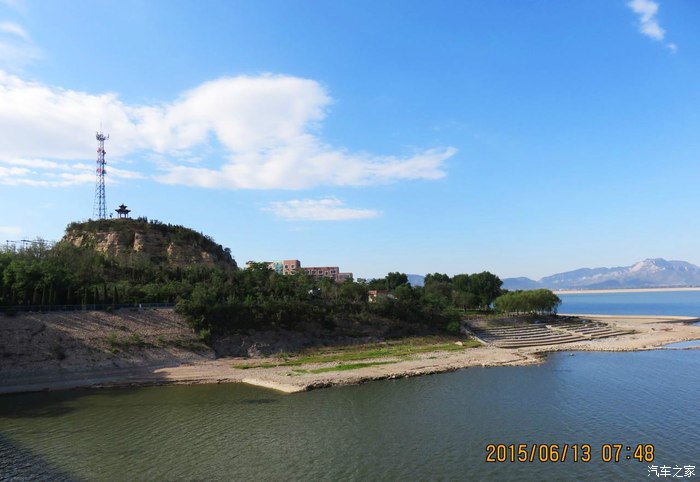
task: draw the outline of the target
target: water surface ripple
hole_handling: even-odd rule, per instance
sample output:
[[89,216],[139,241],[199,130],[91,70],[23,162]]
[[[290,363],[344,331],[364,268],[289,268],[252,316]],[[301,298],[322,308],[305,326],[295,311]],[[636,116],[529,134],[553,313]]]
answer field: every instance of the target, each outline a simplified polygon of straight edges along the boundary
[[[601,462],[601,443],[654,443],[657,463],[700,466],[700,419],[697,415],[697,403],[700,398],[700,350],[660,350],[631,353],[557,353],[541,366],[488,368],[472,368],[452,373],[286,395],[243,385],[176,386],[113,390],[83,390],[0,397],[0,449],[3,453],[0,479],[8,480],[24,469],[28,480],[46,480],[48,472],[60,480],[388,480],[461,480],[468,479],[532,480],[542,478],[577,480],[606,477],[647,479],[647,464],[624,460],[616,464]],[[589,463],[485,463],[485,446],[490,443],[591,443],[594,459]],[[31,476],[28,466],[39,471]]]

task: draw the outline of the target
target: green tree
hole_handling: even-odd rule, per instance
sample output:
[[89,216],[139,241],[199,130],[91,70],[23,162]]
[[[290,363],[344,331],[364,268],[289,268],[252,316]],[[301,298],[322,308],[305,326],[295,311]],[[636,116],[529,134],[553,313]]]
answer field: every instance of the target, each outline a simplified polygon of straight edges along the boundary
[[452,281],[448,275],[435,272],[437,273],[427,274],[424,279],[424,286],[428,286],[433,283],[440,283],[451,284]]
[[432,309],[444,309],[451,305],[452,299],[452,288],[450,283],[443,280],[432,279],[427,283],[426,283],[423,289],[423,296],[424,302],[431,306]]
[[527,313],[532,314],[541,314],[556,313],[558,307],[561,302],[560,298],[550,290],[546,289],[509,292],[497,298],[494,303],[494,308],[503,312],[521,314]]
[[477,296],[473,293],[469,291],[453,290],[452,295],[452,300],[454,305],[464,310],[475,308],[479,306],[479,300]]
[[489,272],[485,271],[480,273],[474,274],[469,276],[470,292],[477,297],[480,309],[488,309],[495,299],[501,295],[501,290],[502,282],[499,277]]
[[388,290],[390,291],[403,284],[408,284],[408,278],[406,274],[397,272],[389,272],[384,278],[372,279],[368,284],[368,289],[373,290]]
[[408,284],[408,278],[405,273],[393,272],[389,272],[385,278],[386,282],[386,287],[385,289],[389,290],[393,290],[399,286],[403,284]]
[[362,284],[353,282],[345,282],[340,286],[339,293],[340,300],[349,305],[358,305],[363,306],[367,304],[368,296],[367,291],[368,291],[366,286]]
[[468,274],[457,274],[452,278],[451,282],[454,290],[459,291],[465,292],[469,292],[471,288],[470,277]]

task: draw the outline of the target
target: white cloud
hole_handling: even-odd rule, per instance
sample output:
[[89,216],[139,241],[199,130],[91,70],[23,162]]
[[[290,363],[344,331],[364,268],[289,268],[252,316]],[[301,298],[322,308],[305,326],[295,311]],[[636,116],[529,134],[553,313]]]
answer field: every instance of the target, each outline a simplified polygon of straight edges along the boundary
[[23,11],[24,9],[24,5],[23,0],[0,0],[0,4],[3,4],[12,9],[19,11]]
[[0,236],[18,236],[22,233],[22,229],[20,227],[16,226],[0,226]]
[[15,70],[24,66],[40,58],[41,54],[40,50],[34,45],[29,36],[21,25],[11,22],[5,21],[0,23],[0,66],[10,69]]
[[12,167],[8,168],[0,166],[0,182],[11,178],[14,176],[24,176],[30,174],[31,172],[29,169],[16,167]]
[[[639,31],[644,35],[658,41],[663,41],[665,37],[665,31],[659,24],[656,17],[659,9],[659,4],[652,0],[630,0],[627,4],[630,9],[639,16]],[[667,43],[666,45],[674,54],[677,49],[677,45],[673,43]]]
[[[113,178],[115,177],[119,179],[144,179],[145,177],[144,175],[138,172],[128,170],[120,169],[113,167],[107,167],[108,177]],[[92,171],[93,166],[89,167]]]
[[26,41],[30,40],[29,36],[23,28],[18,24],[11,22],[0,22],[0,33],[7,33],[18,37]]
[[[63,163],[41,159],[26,159],[18,158],[0,159],[0,185],[58,186],[67,186],[95,182],[95,165],[83,163]],[[110,167],[108,181],[113,184],[115,179],[135,179],[144,178],[142,174],[136,172]]]
[[7,159],[0,161],[6,164],[17,166],[30,167],[34,168],[49,169],[60,169],[66,167],[61,164],[56,162],[39,159],[22,159],[17,158],[13,159]]
[[343,202],[335,198],[325,198],[316,200],[311,199],[293,200],[282,202],[273,202],[264,210],[269,211],[279,218],[287,220],[310,221],[335,221],[373,218],[382,214],[378,211],[369,209],[358,209],[346,207]]
[[658,3],[652,0],[630,0],[627,5],[639,16],[639,26],[640,32],[657,40],[663,40],[665,32],[659,25],[655,17],[659,8]]
[[322,185],[365,185],[412,179],[438,179],[445,176],[444,161],[455,154],[456,150],[450,147],[419,150],[404,156],[355,153],[326,144],[318,134],[332,99],[316,81],[289,76],[273,75],[229,77],[207,82],[182,94],[173,102],[154,105],[130,105],[121,101],[115,93],[94,94],[51,87],[0,72],[0,163],[13,159],[39,159],[59,163],[67,161],[93,159],[95,150],[94,127],[101,118],[112,137],[107,143],[108,161],[133,156],[143,159],[155,159],[156,177],[159,182],[211,188],[248,189],[300,189]]

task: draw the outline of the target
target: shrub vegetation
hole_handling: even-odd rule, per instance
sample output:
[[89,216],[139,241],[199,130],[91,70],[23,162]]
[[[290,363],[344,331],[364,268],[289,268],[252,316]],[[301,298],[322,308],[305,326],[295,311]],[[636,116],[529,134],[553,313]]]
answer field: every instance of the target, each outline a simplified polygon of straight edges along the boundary
[[[176,266],[155,258],[140,257],[137,252],[127,256],[111,256],[97,251],[88,243],[79,247],[61,241],[54,246],[39,240],[24,248],[0,247],[0,305],[8,314],[16,307],[29,306],[90,305],[115,306],[121,304],[158,303],[176,303],[176,310],[185,315],[202,340],[208,343],[222,335],[267,329],[302,329],[312,322],[332,330],[339,319],[369,324],[378,317],[425,326],[429,330],[459,333],[463,311],[469,309],[488,309],[502,292],[500,278],[488,272],[452,276],[436,273],[426,276],[424,288],[411,286],[405,273],[392,272],[383,278],[336,283],[327,279],[315,279],[303,273],[284,276],[268,269],[265,264],[255,264],[248,269],[238,270],[234,262],[222,267],[199,264]],[[68,225],[67,234],[148,228],[159,230],[165,239],[196,243],[232,260],[229,248],[223,248],[212,239],[182,226],[173,226],[143,218],[127,222],[103,220]],[[382,294],[370,302],[367,290],[382,290]],[[116,349],[122,340],[111,340]]]

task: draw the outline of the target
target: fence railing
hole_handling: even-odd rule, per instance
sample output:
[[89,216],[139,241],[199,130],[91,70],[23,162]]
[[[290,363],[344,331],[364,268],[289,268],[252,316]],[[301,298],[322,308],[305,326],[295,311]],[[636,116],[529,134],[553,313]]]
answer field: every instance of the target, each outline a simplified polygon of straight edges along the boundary
[[160,308],[171,308],[175,306],[175,303],[125,303],[121,304],[85,304],[63,305],[27,305],[5,306],[0,306],[0,313],[37,312],[72,311],[99,311],[123,309],[135,309]]

